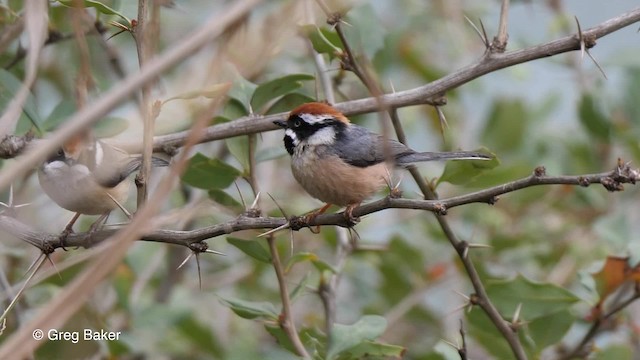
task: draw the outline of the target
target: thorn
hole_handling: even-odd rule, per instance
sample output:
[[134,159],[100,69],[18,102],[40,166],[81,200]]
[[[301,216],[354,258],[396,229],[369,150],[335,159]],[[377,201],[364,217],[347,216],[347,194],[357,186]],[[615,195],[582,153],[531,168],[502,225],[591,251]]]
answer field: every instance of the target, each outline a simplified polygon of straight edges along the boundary
[[227,255],[221,252],[216,251],[209,249],[208,249],[203,251],[206,253],[210,253],[223,256],[225,256]]
[[237,183],[237,181],[234,181],[234,184],[238,192],[243,208],[246,209],[246,203],[243,196]]
[[435,106],[438,116],[440,120],[442,130],[443,129],[449,129],[449,126],[445,115],[440,106]]
[[288,222],[276,228],[270,230],[264,233],[258,235],[257,237],[266,237],[264,236],[270,235],[278,231],[286,229],[290,227],[290,223]]
[[483,37],[482,33],[478,27],[474,24],[472,20],[470,19],[465,15],[464,16],[465,20],[470,24],[475,31],[477,35],[478,35],[485,46],[487,46],[487,42],[486,38]]
[[455,313],[461,310],[466,309],[471,309],[471,307],[469,303],[468,303],[458,306],[452,310],[447,313],[447,316]]
[[288,216],[284,210],[270,193],[267,193],[267,194],[272,200],[278,208],[281,213],[282,213],[285,218],[288,218]]
[[261,194],[260,190],[256,195],[256,196],[253,203],[252,202],[251,209],[256,209],[257,207],[258,202]]
[[483,23],[481,19],[479,19],[480,24],[482,31],[485,45],[488,50],[491,46],[487,33]]
[[178,270],[184,266],[193,255],[194,257],[195,252],[191,251],[189,254],[183,261],[176,269],[177,270]]
[[462,256],[462,258],[466,260],[468,257],[469,246],[465,246]]
[[391,89],[391,93],[394,93],[395,95],[396,92],[392,79],[389,79],[389,84]]
[[583,36],[583,35],[579,21],[577,17],[578,16],[574,16],[578,29],[578,36],[580,47],[581,55],[581,59],[584,59],[585,50],[585,42]]
[[202,283],[201,270],[199,258],[199,253],[195,253],[195,257],[196,261],[198,274],[199,284],[199,290],[202,291]]
[[453,343],[447,340],[443,339],[441,339],[443,342],[447,344],[453,348],[457,350],[459,350],[459,345]]
[[519,303],[516,309],[513,317],[512,322],[513,325],[517,325],[519,322],[519,320],[521,312],[522,307],[522,303]]
[[599,70],[602,74],[605,79],[608,80],[608,78],[605,73],[603,69],[596,60],[591,54],[590,51],[586,51],[587,54],[594,63]]
[[40,253],[38,257],[34,260],[28,268],[25,273],[22,277],[21,279],[31,271],[36,265],[40,260],[42,256],[45,256],[44,253]]
[[293,231],[288,232],[290,233],[290,255],[288,256],[292,257],[294,254],[294,240]]
[[486,244],[475,243],[471,243],[467,245],[467,248],[493,248],[493,246]]
[[55,264],[52,260],[48,253],[46,256],[47,259],[50,263],[58,275],[60,279],[62,279],[61,275],[58,269]]
[[453,292],[454,292],[465,299],[466,301],[470,302],[470,300],[471,300],[469,296],[460,292],[456,290],[453,290]]

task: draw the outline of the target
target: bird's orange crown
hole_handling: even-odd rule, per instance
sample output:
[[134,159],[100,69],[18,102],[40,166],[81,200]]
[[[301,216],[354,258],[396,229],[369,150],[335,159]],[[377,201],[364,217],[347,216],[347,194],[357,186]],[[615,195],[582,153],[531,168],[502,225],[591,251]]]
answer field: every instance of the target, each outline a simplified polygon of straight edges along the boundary
[[315,102],[311,102],[300,105],[291,111],[289,116],[296,115],[304,114],[319,115],[327,114],[344,123],[349,123],[349,119],[345,116],[339,111],[333,107],[325,103]]

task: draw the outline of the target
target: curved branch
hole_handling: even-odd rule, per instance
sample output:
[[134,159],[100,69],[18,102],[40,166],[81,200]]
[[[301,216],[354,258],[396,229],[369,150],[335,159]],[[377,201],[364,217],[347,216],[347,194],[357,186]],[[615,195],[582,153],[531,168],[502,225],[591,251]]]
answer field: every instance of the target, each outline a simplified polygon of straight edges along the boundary
[[[390,108],[404,107],[432,102],[434,97],[438,97],[442,94],[488,73],[522,63],[571,51],[580,50],[580,40],[578,34],[567,36],[553,41],[523,49],[502,53],[488,52],[475,63],[463,68],[426,85],[411,89],[381,96],[379,100],[373,97],[339,103],[334,106],[347,116],[379,111],[380,100]],[[286,117],[286,112],[267,116],[246,116],[233,121],[208,127],[201,141],[206,142],[244,135],[280,129],[271,122]],[[606,21],[581,33],[588,49],[596,45],[596,40],[615,31],[640,21],[640,7]],[[167,147],[178,147],[182,145],[187,131],[154,137],[154,150],[161,151]]]
[[[569,176],[546,176],[543,166],[536,168],[533,174],[525,178],[471,193],[438,200],[411,199],[386,197],[357,207],[353,212],[354,216],[359,217],[389,209],[409,209],[430,211],[440,215],[445,215],[449,209],[470,203],[483,203],[492,204],[497,201],[497,196],[534,186],[547,185],[568,185],[587,186],[591,184],[601,184],[609,191],[623,191],[623,184],[634,184],[640,180],[640,170],[632,169],[629,164],[619,161],[615,169],[604,173]],[[305,222],[302,217],[293,217],[288,220],[282,217],[267,217],[253,216],[253,212],[249,211],[235,218],[223,223],[189,231],[169,230],[159,230],[143,235],[139,240],[186,246],[193,250],[194,245],[208,239],[245,230],[276,229],[287,225],[293,230],[320,225],[331,225],[343,227],[353,226],[346,218],[343,213],[325,214],[318,216],[310,222]],[[57,235],[36,231],[12,217],[0,215],[0,229],[46,252],[50,252],[62,246]],[[65,240],[65,245],[71,247],[90,247],[95,246],[114,234],[119,229],[106,229],[90,233],[70,233]]]

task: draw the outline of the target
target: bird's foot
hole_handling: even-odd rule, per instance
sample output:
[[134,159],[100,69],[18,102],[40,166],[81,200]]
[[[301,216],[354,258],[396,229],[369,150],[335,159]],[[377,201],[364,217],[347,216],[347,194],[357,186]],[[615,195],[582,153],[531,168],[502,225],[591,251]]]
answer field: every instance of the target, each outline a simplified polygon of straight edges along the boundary
[[[305,215],[303,219],[306,224],[309,224],[315,220],[315,218],[322,214],[326,212],[326,210],[332,205],[327,203],[321,208]],[[309,227],[311,232],[317,235],[320,231],[320,225],[316,225],[315,227]]]
[[354,209],[358,207],[361,203],[357,203],[355,204],[351,204],[347,206],[344,212],[345,219],[346,219],[348,223],[348,227],[352,227],[356,225],[356,224],[360,222],[360,217],[357,217],[353,215],[353,213]]

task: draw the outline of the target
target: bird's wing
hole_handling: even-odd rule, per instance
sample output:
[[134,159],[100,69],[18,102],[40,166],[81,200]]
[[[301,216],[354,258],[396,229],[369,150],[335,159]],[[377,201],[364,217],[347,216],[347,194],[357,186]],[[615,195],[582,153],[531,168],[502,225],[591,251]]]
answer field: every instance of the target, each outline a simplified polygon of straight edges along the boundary
[[377,164],[386,161],[386,151],[388,151],[391,159],[395,161],[400,157],[414,153],[414,151],[397,141],[390,139],[386,139],[387,149],[384,148],[385,140],[383,136],[374,133],[365,128],[355,125],[351,125],[336,136],[336,145],[333,150],[341,159],[350,164],[359,167],[365,167]]

